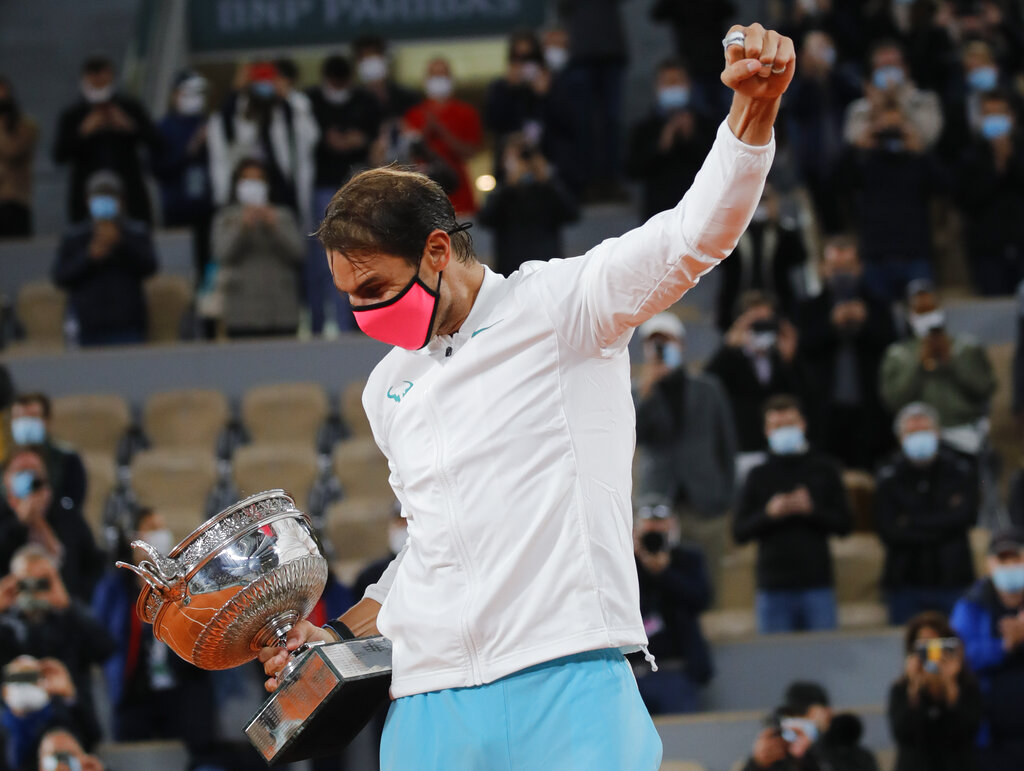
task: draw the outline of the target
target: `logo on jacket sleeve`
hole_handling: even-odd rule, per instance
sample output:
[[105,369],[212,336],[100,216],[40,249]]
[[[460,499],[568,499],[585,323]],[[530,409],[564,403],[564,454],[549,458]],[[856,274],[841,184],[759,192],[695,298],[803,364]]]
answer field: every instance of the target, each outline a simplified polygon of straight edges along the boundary
[[396,403],[401,401],[404,397],[411,389],[413,386],[413,381],[402,381],[401,384],[390,386],[387,392],[387,397],[395,401]]

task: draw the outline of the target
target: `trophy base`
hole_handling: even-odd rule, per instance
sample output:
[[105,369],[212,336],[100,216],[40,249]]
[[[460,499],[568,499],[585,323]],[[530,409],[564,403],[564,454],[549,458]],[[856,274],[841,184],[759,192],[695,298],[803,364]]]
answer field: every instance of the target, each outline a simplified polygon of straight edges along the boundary
[[387,701],[391,678],[391,643],[385,637],[371,637],[313,646],[298,661],[293,672],[265,703],[245,729],[246,736],[268,764],[273,765],[329,755],[343,750]]

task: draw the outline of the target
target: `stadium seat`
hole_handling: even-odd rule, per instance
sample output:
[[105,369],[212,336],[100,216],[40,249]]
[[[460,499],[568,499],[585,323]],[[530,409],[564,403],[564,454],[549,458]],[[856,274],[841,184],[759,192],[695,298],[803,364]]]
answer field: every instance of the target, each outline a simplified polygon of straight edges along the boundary
[[705,636],[710,642],[750,637],[756,634],[756,621],[753,606],[746,608],[733,608],[709,611],[700,616],[700,625]]
[[116,467],[113,457],[104,453],[86,452],[81,455],[87,478],[86,498],[83,513],[93,532],[94,537],[99,541],[102,537],[103,519],[104,508],[108,497],[116,482]]
[[840,604],[865,602],[874,603],[880,601],[880,586],[885,554],[883,545],[877,535],[866,533],[855,533],[846,537],[829,539],[835,573],[837,599]]
[[388,552],[388,523],[394,503],[393,495],[385,496],[362,496],[348,497],[329,507],[327,515],[327,535],[334,547],[336,558],[341,561],[374,559]]
[[354,437],[372,437],[370,425],[362,405],[361,398],[365,384],[365,380],[358,380],[348,384],[342,392],[340,399],[340,413],[344,422]]
[[247,496],[271,489],[283,489],[292,496],[301,510],[306,511],[309,493],[314,483],[318,471],[316,454],[311,444],[307,447],[287,444],[281,445],[253,444],[240,447],[233,457],[233,474],[236,487],[242,496]]
[[394,497],[389,482],[389,470],[386,458],[372,439],[354,438],[339,443],[335,449],[333,465],[335,474],[341,483],[346,496],[358,496],[373,495],[383,497]]
[[987,566],[988,550],[991,539],[991,531],[987,529],[978,527],[971,530],[969,536],[976,575],[981,576],[986,575],[987,571]]
[[736,548],[724,555],[722,559],[720,584],[715,602],[715,608],[719,610],[740,609],[750,609],[754,606],[756,545],[747,544]]
[[175,342],[181,338],[182,322],[193,301],[193,289],[184,277],[167,274],[159,274],[147,280],[144,285],[147,306],[148,328],[148,341],[153,342]]
[[153,508],[163,515],[176,539],[181,539],[197,527],[205,518],[206,499],[217,478],[216,463],[212,452],[205,453],[174,448],[156,448],[136,453],[131,462],[131,484],[140,505]]
[[289,443],[314,448],[318,430],[328,415],[328,400],[323,387],[316,383],[293,383],[256,386],[245,393],[242,403],[242,419],[255,444],[278,444]]
[[842,472],[842,479],[852,513],[854,522],[853,529],[858,532],[875,532],[874,501],[876,485],[874,477],[864,471],[849,469]]
[[881,602],[852,602],[846,603],[840,602],[838,606],[838,614],[839,628],[845,630],[855,630],[876,629],[888,626],[888,613],[887,606]]
[[15,314],[24,329],[27,343],[48,347],[64,347],[64,319],[67,302],[67,295],[48,281],[36,281],[25,284],[19,289],[16,300]]
[[153,394],[147,401],[143,411],[143,425],[146,436],[155,447],[193,448],[206,452],[214,452],[217,437],[231,416],[227,398],[218,390],[186,389]]
[[67,396],[55,398],[52,405],[52,432],[55,437],[70,443],[79,451],[103,453],[113,458],[122,437],[131,424],[131,416],[129,405],[122,397],[112,394],[92,394]]

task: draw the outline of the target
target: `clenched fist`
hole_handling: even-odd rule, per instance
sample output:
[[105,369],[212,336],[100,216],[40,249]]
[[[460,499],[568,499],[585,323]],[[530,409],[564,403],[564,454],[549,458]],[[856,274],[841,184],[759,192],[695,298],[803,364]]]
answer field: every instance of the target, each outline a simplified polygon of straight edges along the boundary
[[721,76],[722,82],[737,93],[752,99],[769,100],[778,98],[785,92],[793,78],[795,70],[795,47],[791,39],[756,23],[749,26],[734,25],[725,38],[725,67]]

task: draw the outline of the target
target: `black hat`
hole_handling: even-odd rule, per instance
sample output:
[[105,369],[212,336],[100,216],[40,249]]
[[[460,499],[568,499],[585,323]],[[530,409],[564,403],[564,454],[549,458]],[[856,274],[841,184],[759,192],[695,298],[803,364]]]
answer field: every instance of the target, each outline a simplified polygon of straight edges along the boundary
[[803,715],[814,705],[829,706],[829,697],[823,686],[815,682],[803,681],[798,681],[790,684],[786,690],[784,697],[784,705],[795,714]]
[[994,533],[991,539],[988,551],[989,555],[997,555],[1006,552],[1019,552],[1024,549],[1024,530],[1018,527],[1010,527]]

